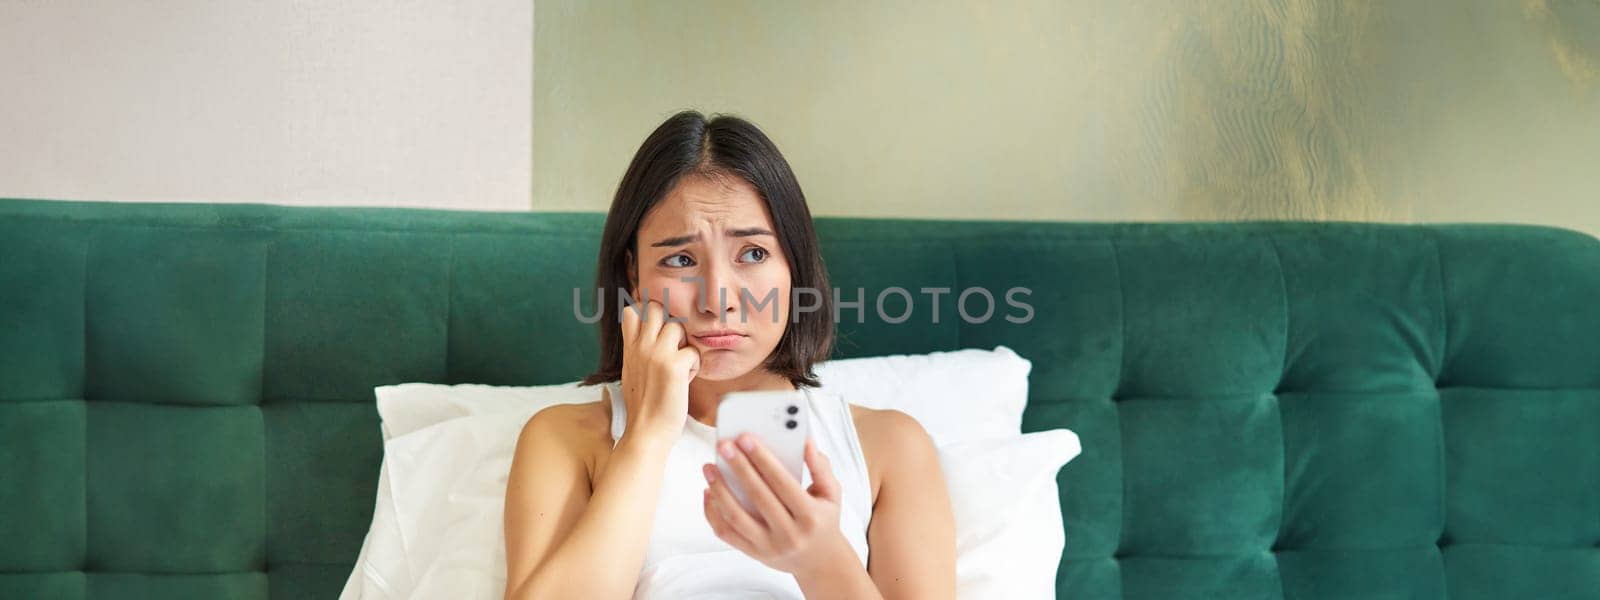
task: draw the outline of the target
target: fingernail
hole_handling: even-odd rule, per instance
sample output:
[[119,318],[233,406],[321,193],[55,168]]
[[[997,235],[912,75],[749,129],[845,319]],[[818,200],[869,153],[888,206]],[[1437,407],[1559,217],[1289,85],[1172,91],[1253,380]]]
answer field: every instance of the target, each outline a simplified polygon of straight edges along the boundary
[[708,483],[714,483],[716,478],[715,468],[705,464],[702,468],[703,474]]
[[727,441],[718,444],[719,453],[726,459],[730,459],[734,458],[735,454],[732,443]]
[[748,452],[754,449],[755,445],[751,437],[747,435],[738,437],[738,443],[741,448]]

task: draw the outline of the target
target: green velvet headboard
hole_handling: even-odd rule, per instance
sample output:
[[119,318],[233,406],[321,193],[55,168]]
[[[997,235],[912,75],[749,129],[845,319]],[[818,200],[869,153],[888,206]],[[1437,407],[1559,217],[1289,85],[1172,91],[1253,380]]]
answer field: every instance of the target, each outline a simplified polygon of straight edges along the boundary
[[[1067,426],[1082,436],[1083,454],[1060,472],[1067,543],[1058,578],[1062,598],[1596,598],[1600,582],[1600,241],[1573,231],[1529,226],[1320,223],[1055,223],[823,219],[817,224],[833,282],[850,299],[865,287],[865,324],[846,311],[837,357],[1007,345],[1034,362],[1025,430]],[[189,204],[127,204],[0,200],[0,598],[332,598],[339,592],[369,523],[381,450],[372,386],[407,381],[537,384],[571,381],[589,372],[597,353],[592,328],[573,317],[572,288],[591,285],[602,215]],[[1031,288],[1032,322],[966,323],[944,295],[936,325],[923,287]],[[889,285],[914,291],[914,319],[898,325],[879,320],[871,300]]]

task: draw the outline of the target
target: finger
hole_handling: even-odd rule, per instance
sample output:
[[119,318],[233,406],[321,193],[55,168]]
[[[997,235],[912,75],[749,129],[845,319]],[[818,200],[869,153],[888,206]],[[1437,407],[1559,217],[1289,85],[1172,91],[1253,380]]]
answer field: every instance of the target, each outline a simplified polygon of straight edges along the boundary
[[808,437],[805,447],[805,461],[812,476],[813,483],[808,490],[811,495],[824,498],[836,502],[840,501],[841,487],[831,468],[831,464],[825,454],[816,448],[813,438]]
[[652,300],[644,305],[644,319],[639,332],[640,342],[646,345],[653,345],[661,329],[663,316],[665,311],[663,306],[657,301]]
[[[740,450],[733,440],[725,440],[733,449],[731,458],[726,459],[745,494],[767,525],[768,530],[780,535],[790,535],[793,531],[793,516],[751,464],[749,459],[744,452]],[[740,435],[741,438],[751,434],[746,433]]]
[[688,374],[688,379],[692,380],[697,376],[700,366],[701,355],[698,349],[692,346],[688,346],[677,351],[676,360],[681,361],[676,364],[681,368],[686,369]]
[[684,327],[681,323],[672,321],[665,321],[656,343],[658,348],[664,349],[670,352],[678,350],[682,347],[685,340],[686,334]]
[[709,485],[707,495],[709,501],[726,524],[730,526],[732,531],[739,535],[755,549],[763,548],[768,538],[765,527],[740,504],[715,467],[708,465],[703,467],[708,477]]
[[[745,451],[751,464],[783,504],[789,508],[791,513],[798,514],[807,506],[810,498],[776,456],[762,444],[756,442],[751,449]],[[806,446],[810,447],[809,437]]]
[[756,555],[756,549],[753,543],[737,532],[722,513],[720,509],[713,504],[710,488],[703,491],[702,509],[707,522],[716,536],[735,548],[753,557]]
[[636,338],[640,325],[640,319],[636,304],[632,306],[623,306],[621,309],[621,329],[624,341],[630,346]]

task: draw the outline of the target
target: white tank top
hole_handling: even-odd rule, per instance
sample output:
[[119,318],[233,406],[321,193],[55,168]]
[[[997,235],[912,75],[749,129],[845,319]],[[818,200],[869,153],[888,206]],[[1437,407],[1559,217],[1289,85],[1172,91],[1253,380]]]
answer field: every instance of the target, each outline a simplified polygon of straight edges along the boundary
[[[794,576],[767,566],[717,538],[706,521],[702,509],[702,490],[707,486],[700,465],[715,462],[715,428],[687,417],[683,432],[671,448],[665,469],[646,555],[633,596],[634,600],[683,599],[763,599],[804,600]],[[871,483],[848,402],[836,395],[803,387],[811,408],[811,432],[819,450],[826,455],[842,488],[840,527],[865,568],[868,558],[867,529],[871,516]],[[612,412],[611,434],[614,446],[626,427],[626,410],[618,381],[607,384]],[[809,467],[803,473],[802,488],[812,485]]]

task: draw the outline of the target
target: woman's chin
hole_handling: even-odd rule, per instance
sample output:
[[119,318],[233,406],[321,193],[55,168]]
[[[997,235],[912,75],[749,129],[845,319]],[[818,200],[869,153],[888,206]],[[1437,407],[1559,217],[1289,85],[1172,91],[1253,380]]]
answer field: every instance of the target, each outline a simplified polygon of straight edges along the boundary
[[702,353],[700,368],[695,378],[700,380],[713,381],[725,381],[737,378],[751,371],[757,365],[748,365],[741,361],[736,354],[729,352],[710,351]]

